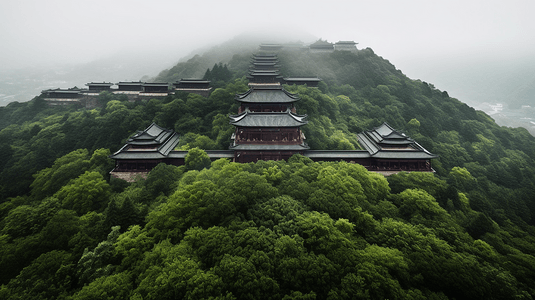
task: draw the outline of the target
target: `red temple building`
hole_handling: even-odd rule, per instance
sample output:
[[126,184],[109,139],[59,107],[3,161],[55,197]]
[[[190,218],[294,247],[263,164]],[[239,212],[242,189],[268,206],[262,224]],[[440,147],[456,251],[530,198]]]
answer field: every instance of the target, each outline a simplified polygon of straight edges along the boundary
[[295,114],[294,102],[298,101],[299,97],[286,91],[279,85],[270,85],[272,86],[253,87],[244,94],[238,94],[235,99],[240,102],[239,114],[230,116],[230,123],[236,127],[236,131],[232,136],[230,149],[234,151],[234,162],[248,162],[262,160],[276,160],[287,159],[294,154],[303,154],[309,148],[305,142],[305,138],[300,126],[307,125],[306,116]]
[[[174,165],[184,165],[186,156],[189,151],[177,150],[175,149],[179,142],[179,134],[170,129],[165,129],[153,123],[143,131],[139,131],[130,137],[122,148],[110,156],[115,162],[115,168],[110,172],[111,176],[133,182],[139,177],[145,178],[150,170],[160,163],[164,163]],[[228,150],[222,151],[215,150],[211,151],[206,151],[212,160],[223,158],[233,159],[233,152]]]

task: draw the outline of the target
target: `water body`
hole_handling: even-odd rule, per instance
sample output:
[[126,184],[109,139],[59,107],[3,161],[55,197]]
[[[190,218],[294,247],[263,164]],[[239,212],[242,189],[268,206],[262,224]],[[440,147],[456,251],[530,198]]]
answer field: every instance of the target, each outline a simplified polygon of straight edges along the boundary
[[489,105],[481,104],[478,109],[483,111],[489,115],[495,120],[497,124],[501,126],[514,127],[521,127],[525,128],[535,137],[535,107],[528,106],[524,106],[519,109],[510,109],[505,106],[493,105]]

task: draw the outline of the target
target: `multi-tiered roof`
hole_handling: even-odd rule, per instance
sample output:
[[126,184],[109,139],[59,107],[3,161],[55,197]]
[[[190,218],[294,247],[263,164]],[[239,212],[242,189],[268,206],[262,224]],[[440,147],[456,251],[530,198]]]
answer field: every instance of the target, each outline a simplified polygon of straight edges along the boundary
[[110,157],[117,160],[126,160],[134,158],[137,159],[163,159],[167,157],[171,151],[175,148],[179,141],[179,134],[170,129],[165,129],[153,123],[143,131],[139,131],[129,138],[123,147],[112,155]]
[[414,159],[430,159],[438,157],[437,155],[431,153],[405,134],[393,128],[385,122],[383,124],[370,130],[358,134],[359,142],[362,146],[369,153],[371,157],[378,158]]
[[[236,126],[236,130],[232,137],[232,143],[230,147],[235,153],[235,161],[244,162],[270,159],[275,160],[286,159],[297,153],[302,154],[309,148],[300,127],[307,124],[306,115],[299,115],[295,113],[294,103],[300,100],[299,96],[288,92],[280,84],[280,74],[277,69],[278,61],[275,55],[254,55],[251,72],[249,77],[252,82],[251,87],[246,93],[236,95],[235,100],[241,103],[238,115],[230,115],[230,124]],[[260,65],[262,69],[257,69]]]
[[251,111],[267,112],[268,111],[277,111],[282,112],[290,109],[295,112],[294,103],[300,100],[298,95],[290,93],[284,89],[281,85],[253,85],[248,91],[242,94],[237,94],[235,98],[236,101],[240,102],[239,114],[243,112],[247,108]]
[[276,55],[268,54],[255,54],[253,58],[250,71],[247,77],[249,80],[249,86],[258,85],[279,85],[283,80],[278,68],[278,60]]
[[243,113],[236,115],[230,116],[230,124],[234,125],[238,127],[264,127],[262,128],[270,127],[274,128],[287,127],[298,127],[307,124],[307,121],[305,121],[306,115],[299,115],[292,113],[289,109],[284,112],[252,112],[247,108]]

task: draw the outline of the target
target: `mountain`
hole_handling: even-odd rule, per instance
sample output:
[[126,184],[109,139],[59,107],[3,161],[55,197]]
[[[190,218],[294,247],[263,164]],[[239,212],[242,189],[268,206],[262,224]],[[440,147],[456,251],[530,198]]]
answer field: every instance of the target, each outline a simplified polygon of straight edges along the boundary
[[[202,150],[227,149],[233,129],[227,116],[239,111],[234,95],[247,91],[246,71],[256,47],[231,43],[194,56],[159,74],[155,79],[170,81],[205,73],[207,68],[226,68],[231,73],[212,80],[216,87],[208,97],[182,93],[148,101],[130,102],[105,92],[98,97],[102,107],[90,110],[73,107],[48,107],[40,95],[26,103],[12,103],[0,108],[0,270],[0,299],[179,299],[350,299],[354,298],[475,299],[534,298],[535,290],[535,138],[525,129],[498,126],[488,114],[478,111],[422,80],[411,80],[387,60],[368,48],[353,52],[314,53],[282,50],[278,55],[284,76],[318,76],[324,80],[318,87],[284,86],[288,91],[299,94],[298,113],[308,115],[309,124],[302,126],[311,149],[356,149],[356,133],[388,122],[440,157],[431,161],[436,173],[402,173],[387,177],[366,171],[361,165],[341,162],[314,162],[297,154],[288,160],[239,164],[224,160],[213,161],[209,168],[195,170],[195,162],[207,157]],[[114,163],[107,156],[120,149],[128,137],[154,122],[181,134],[179,148],[191,149],[185,161],[189,168],[160,164],[147,177],[132,184],[108,177]]]

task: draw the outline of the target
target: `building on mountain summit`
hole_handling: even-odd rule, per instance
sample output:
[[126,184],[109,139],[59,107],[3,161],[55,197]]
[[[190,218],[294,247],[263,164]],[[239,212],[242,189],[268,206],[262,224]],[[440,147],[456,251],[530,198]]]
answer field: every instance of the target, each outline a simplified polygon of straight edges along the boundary
[[339,51],[349,51],[353,52],[357,51],[356,44],[357,46],[357,43],[353,41],[338,41],[338,42],[334,44],[334,50]]
[[334,45],[331,43],[320,39],[320,40],[317,41],[309,46],[309,48],[310,52],[314,53],[329,52],[333,52],[335,49]]
[[113,86],[113,83],[109,82],[101,82],[103,83],[95,82],[90,82],[92,83],[87,83],[86,86],[88,86],[88,92],[90,93],[94,93],[98,94],[103,91],[111,91],[111,87]]
[[[239,102],[238,114],[229,116],[230,122],[236,128],[231,137],[231,144],[228,150],[206,151],[211,160],[227,158],[235,162],[245,163],[263,160],[286,160],[295,154],[300,154],[315,161],[344,161],[361,164],[369,170],[387,175],[403,171],[434,172],[429,161],[438,156],[429,152],[415,141],[402,132],[395,129],[386,123],[357,135],[359,144],[363,150],[310,150],[302,129],[307,123],[307,116],[297,114],[295,105],[300,99],[299,95],[288,92],[280,83],[278,70],[251,70],[250,77],[250,88],[247,92],[235,95],[235,100]],[[160,162],[175,165],[183,165],[188,151],[174,150],[179,142],[179,135],[170,129],[162,128],[153,123],[147,128],[134,134],[120,150],[110,156],[115,162],[115,168],[110,174],[115,177],[131,181],[138,176],[144,176]],[[278,62],[275,56],[256,56],[253,62],[263,61]]]
[[51,106],[61,105],[80,104],[80,100],[82,96],[81,90],[77,88],[65,89],[61,89],[52,89],[44,90],[41,92],[44,97],[45,102]]

